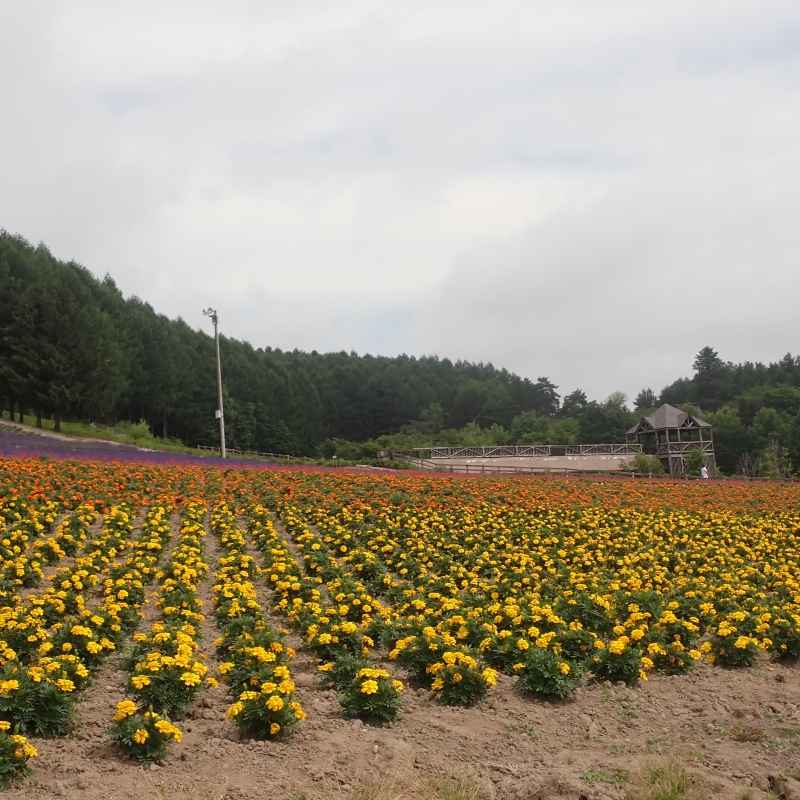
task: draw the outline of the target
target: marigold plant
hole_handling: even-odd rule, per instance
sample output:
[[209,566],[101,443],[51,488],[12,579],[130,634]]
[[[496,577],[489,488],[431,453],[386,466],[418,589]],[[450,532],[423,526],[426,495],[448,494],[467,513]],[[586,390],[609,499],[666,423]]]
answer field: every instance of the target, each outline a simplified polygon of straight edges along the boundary
[[28,760],[37,756],[37,751],[15,728],[12,734],[10,722],[0,720],[0,788],[7,788],[11,785],[20,781],[31,774],[31,770],[28,764]]
[[339,700],[345,716],[360,719],[370,724],[393,721],[402,707],[402,694],[404,687],[401,681],[394,679],[388,671],[371,667],[363,667],[355,675],[350,685],[342,691]]

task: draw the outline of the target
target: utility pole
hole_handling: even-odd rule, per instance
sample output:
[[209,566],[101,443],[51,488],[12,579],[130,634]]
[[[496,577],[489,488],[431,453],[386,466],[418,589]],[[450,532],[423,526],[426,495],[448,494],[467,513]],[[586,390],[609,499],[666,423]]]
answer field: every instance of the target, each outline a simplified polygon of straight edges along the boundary
[[214,415],[219,419],[220,433],[220,454],[223,459],[227,457],[225,439],[222,387],[221,367],[219,343],[218,322],[218,316],[216,310],[209,308],[203,310],[203,315],[211,317],[214,327],[216,358],[218,401],[218,408]]

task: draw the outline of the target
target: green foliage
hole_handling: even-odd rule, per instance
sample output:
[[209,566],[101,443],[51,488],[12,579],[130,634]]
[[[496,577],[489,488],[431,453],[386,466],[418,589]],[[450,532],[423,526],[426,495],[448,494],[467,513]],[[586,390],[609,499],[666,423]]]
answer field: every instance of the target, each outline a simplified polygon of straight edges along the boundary
[[356,672],[349,685],[342,692],[339,699],[345,716],[360,719],[370,724],[394,721],[402,705],[402,696],[403,686],[401,682],[393,679],[386,670],[364,667]]
[[181,742],[182,734],[178,729],[151,709],[143,713],[139,712],[131,701],[123,701],[118,706],[118,711],[108,732],[111,739],[118,744],[122,754],[135,758],[145,764],[164,757],[170,744],[174,741]]
[[627,646],[620,652],[614,652],[609,648],[603,649],[595,656],[592,669],[597,678],[614,682],[621,681],[630,686],[637,685],[641,676],[642,666],[642,653],[635,647]]
[[237,701],[227,711],[228,719],[245,735],[261,739],[281,739],[290,736],[297,724],[306,717],[299,703],[293,699],[293,684],[289,686],[267,681],[258,692],[247,688],[239,695]]
[[659,764],[652,764],[645,767],[635,781],[633,786],[628,789],[627,796],[632,800],[704,800],[705,795],[697,790],[696,781],[688,771],[678,762],[672,760]]
[[773,644],[773,651],[777,658],[800,658],[800,619],[794,618],[788,619],[778,616],[772,621],[772,629],[770,634]]
[[[145,675],[133,674],[129,676],[125,687],[126,693],[135,697],[143,704],[158,710],[161,714],[172,717],[182,715],[199,689],[201,684],[198,676],[186,671],[186,667],[174,666],[162,666],[158,672]],[[183,676],[192,676],[197,679],[197,683],[188,684],[183,680]]]
[[582,672],[576,667],[557,655],[552,650],[533,647],[526,652],[524,660],[514,669],[518,676],[516,687],[520,692],[533,694],[544,699],[561,699],[573,697],[582,677]]
[[29,759],[37,755],[35,748],[27,742],[26,738],[20,735],[18,729],[15,728],[13,733],[8,732],[10,728],[8,723],[0,722],[0,789],[4,789],[20,781],[31,774],[31,770],[27,763]]
[[711,650],[711,656],[707,659],[711,662],[730,667],[749,667],[756,663],[760,651],[757,640],[749,636],[729,635],[721,635],[717,633],[710,638]]
[[716,412],[706,415],[705,419],[712,425],[714,438],[715,456],[718,466],[724,470],[726,474],[732,474],[736,469],[738,460],[742,452],[748,449],[750,445],[750,438],[748,430],[742,421],[736,409],[731,406],[725,406]]
[[632,457],[624,463],[623,468],[634,473],[661,475],[665,473],[662,463],[658,457],[641,452]]
[[687,474],[696,476],[700,475],[702,467],[706,464],[706,458],[704,452],[699,448],[693,448],[686,457],[685,464]]
[[582,444],[624,442],[625,433],[634,423],[634,417],[625,404],[625,396],[620,393],[614,393],[602,403],[590,402],[578,418],[579,437]]
[[28,672],[15,668],[13,662],[5,667],[0,682],[0,718],[24,733],[44,737],[52,737],[66,734],[71,728],[76,719],[72,689],[68,684],[62,684],[63,689],[46,680],[35,681]]
[[634,401],[634,407],[638,410],[649,410],[658,406],[658,399],[655,393],[649,387],[639,392]]
[[365,660],[352,654],[345,654],[340,656],[335,660],[321,665],[319,669],[322,674],[321,686],[328,689],[333,688],[342,691],[354,684],[357,674],[362,670],[368,667],[369,663]]
[[451,651],[442,653],[442,661],[437,661],[426,670],[433,677],[431,688],[437,696],[440,703],[447,705],[471,707],[486,697],[489,686],[494,685],[497,672],[490,668],[482,669],[472,657],[459,651]]

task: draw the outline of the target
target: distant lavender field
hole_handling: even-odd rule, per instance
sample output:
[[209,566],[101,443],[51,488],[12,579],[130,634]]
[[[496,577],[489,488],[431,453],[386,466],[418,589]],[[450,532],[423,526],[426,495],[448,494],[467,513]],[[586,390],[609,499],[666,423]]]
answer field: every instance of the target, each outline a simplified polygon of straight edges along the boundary
[[48,456],[65,459],[113,461],[133,461],[166,464],[193,464],[205,466],[219,465],[228,467],[243,466],[268,468],[272,466],[264,462],[242,458],[229,458],[224,460],[214,456],[203,456],[142,449],[134,446],[98,440],[77,439],[63,440],[21,431],[14,431],[7,428],[0,428],[0,456],[9,457],[25,457]]

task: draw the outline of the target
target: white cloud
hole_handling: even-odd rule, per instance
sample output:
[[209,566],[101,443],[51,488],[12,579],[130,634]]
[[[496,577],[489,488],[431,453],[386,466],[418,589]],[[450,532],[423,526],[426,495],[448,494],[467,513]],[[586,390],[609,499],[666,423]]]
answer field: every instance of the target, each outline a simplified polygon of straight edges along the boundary
[[[402,351],[489,360],[532,377],[546,373],[566,391],[579,384],[593,396],[662,384],[687,371],[695,351],[709,342],[727,358],[778,358],[798,340],[790,301],[800,288],[794,215],[798,200],[800,15],[792,2],[463,2],[126,3],[66,0],[5,3],[0,11],[0,224],[116,280],[123,290],[147,298],[157,309],[201,326],[199,310],[213,300],[229,333],[259,345],[397,353]],[[663,284],[695,287],[697,302],[664,296]]]

